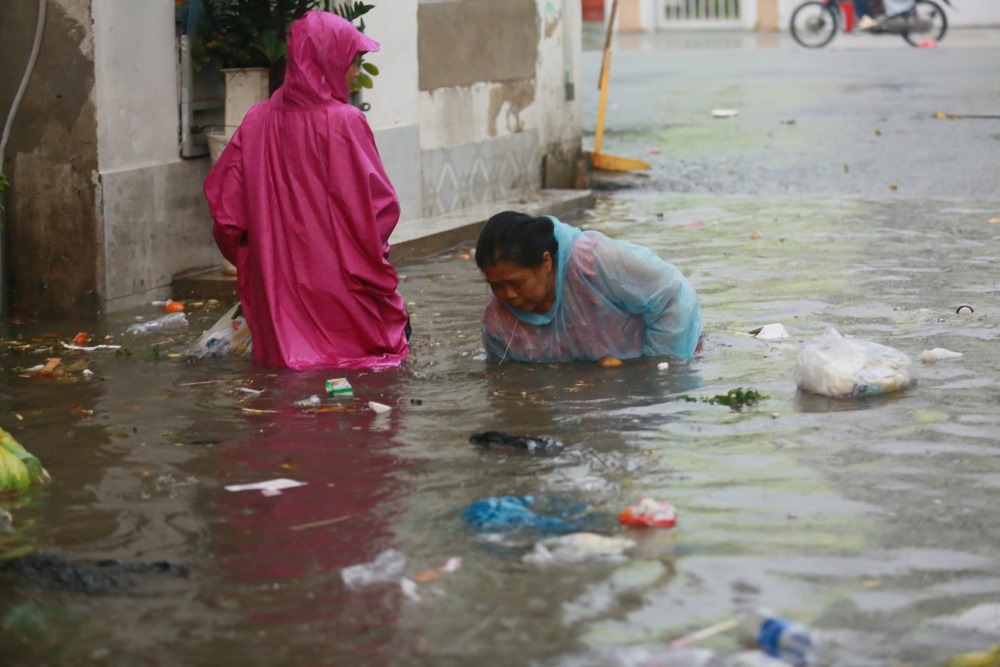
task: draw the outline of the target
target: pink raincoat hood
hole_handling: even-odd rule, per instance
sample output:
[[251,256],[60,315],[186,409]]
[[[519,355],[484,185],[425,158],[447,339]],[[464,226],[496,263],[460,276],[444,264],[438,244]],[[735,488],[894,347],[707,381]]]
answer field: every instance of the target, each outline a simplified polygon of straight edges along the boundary
[[359,31],[348,21],[334,14],[320,11],[310,11],[292,24],[287,42],[287,63],[284,84],[282,88],[282,102],[289,107],[310,107],[324,104],[334,100],[347,103],[350,91],[344,78],[357,53],[378,52],[380,44]]
[[409,352],[405,332],[408,319],[395,270],[388,260],[389,238],[401,215],[398,200],[381,160],[364,113],[347,103],[349,92],[345,76],[356,53],[376,51],[380,46],[345,20],[331,13],[314,11],[293,23],[289,34],[286,79],[270,101],[253,106],[206,180],[205,190],[214,223],[213,234],[223,255],[236,265],[240,299],[252,334],[254,360],[271,366],[365,368],[398,366]]

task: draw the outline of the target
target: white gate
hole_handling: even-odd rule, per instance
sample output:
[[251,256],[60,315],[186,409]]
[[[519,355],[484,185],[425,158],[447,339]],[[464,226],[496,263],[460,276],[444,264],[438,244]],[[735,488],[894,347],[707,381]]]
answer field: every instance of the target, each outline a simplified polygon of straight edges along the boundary
[[658,9],[656,20],[657,29],[680,27],[691,28],[741,28],[740,9],[741,0],[657,0]]

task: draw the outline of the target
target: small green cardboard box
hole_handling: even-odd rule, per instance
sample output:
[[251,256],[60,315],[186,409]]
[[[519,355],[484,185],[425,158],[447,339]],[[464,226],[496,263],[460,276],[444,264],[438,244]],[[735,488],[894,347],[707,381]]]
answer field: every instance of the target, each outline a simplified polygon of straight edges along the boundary
[[325,380],[326,392],[329,397],[340,398],[346,398],[353,397],[353,389],[345,377]]

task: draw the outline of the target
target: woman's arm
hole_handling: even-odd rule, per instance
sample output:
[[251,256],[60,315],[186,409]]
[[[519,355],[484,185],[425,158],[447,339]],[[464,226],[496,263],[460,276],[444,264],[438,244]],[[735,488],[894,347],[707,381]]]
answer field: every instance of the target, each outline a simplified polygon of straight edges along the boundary
[[248,224],[246,214],[246,201],[243,181],[242,162],[241,135],[238,129],[217,162],[211,170],[205,181],[204,189],[213,221],[213,236],[223,256],[232,263],[236,264],[237,249],[244,240]]

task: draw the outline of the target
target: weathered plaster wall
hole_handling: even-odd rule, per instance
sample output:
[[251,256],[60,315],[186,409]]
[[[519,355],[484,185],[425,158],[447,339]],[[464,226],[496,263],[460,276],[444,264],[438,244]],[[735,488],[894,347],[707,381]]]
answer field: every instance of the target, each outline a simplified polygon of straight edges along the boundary
[[380,3],[376,0],[376,8],[366,16],[366,33],[380,42],[380,51],[366,58],[381,69],[374,79],[374,87],[363,92],[364,100],[372,106],[366,115],[375,135],[377,145],[384,164],[400,199],[402,220],[419,218],[423,215],[419,115],[419,101],[417,57],[417,0],[396,0]]
[[177,75],[174,27],[174,3],[168,0],[145,0],[141,11],[134,11],[135,0],[92,0],[93,5],[96,81],[96,99],[98,110],[99,159],[101,171],[118,171],[178,159]]
[[[44,317],[92,314],[100,305],[97,281],[96,209],[97,129],[94,95],[93,40],[89,0],[48,0],[44,39],[35,69],[15,119],[3,164],[12,184],[8,201],[6,248],[11,314]],[[0,36],[4,65],[0,80],[0,107],[6,116],[27,63],[35,31],[38,4],[32,0],[5,0],[0,16]]]
[[484,140],[533,128],[535,121],[531,119],[536,61],[539,57],[540,24],[535,0],[509,0],[499,3],[476,0],[456,0],[421,4],[418,13],[418,29],[421,144],[425,149]]
[[174,3],[170,0],[145,0],[141,11],[136,11],[134,0],[93,0],[100,184],[98,241],[103,253],[99,278],[102,297],[109,311],[127,309],[168,295],[174,274],[211,266],[218,262],[211,236],[211,225],[201,186],[210,162],[206,157],[187,161],[179,157],[176,40],[174,30]]
[[536,96],[539,109],[539,122],[540,139],[545,149],[545,163],[543,169],[543,187],[572,188],[577,180],[578,162],[580,155],[582,115],[578,99],[578,82],[580,78],[580,55],[582,51],[582,4],[574,0],[566,0],[560,4],[548,2],[539,3],[539,13],[543,28],[539,49],[540,57],[536,70]]
[[542,186],[571,187],[581,133],[579,106],[575,98],[582,10],[578,0],[506,0],[500,3],[477,0],[438,0],[419,4],[418,17],[420,142],[423,149],[424,216],[438,215]]

